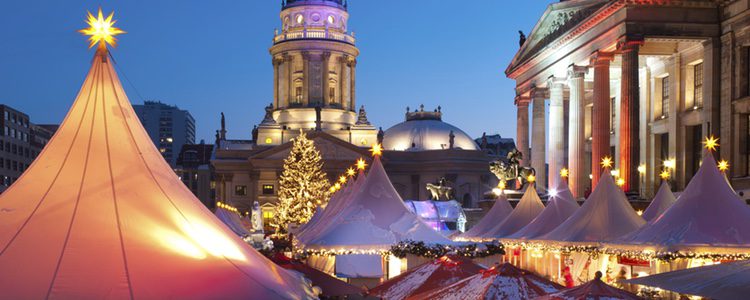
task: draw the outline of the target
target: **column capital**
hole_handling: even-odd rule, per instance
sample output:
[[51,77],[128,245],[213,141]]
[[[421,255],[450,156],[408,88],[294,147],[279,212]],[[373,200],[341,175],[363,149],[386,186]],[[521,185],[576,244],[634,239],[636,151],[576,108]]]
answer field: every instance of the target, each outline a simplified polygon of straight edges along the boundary
[[527,96],[516,96],[515,99],[514,104],[519,107],[528,107],[531,100],[531,98]]
[[324,60],[328,60],[330,58],[331,54],[331,52],[329,51],[325,51],[324,53],[323,51],[322,57]]
[[556,77],[552,74],[547,80],[547,84],[548,88],[563,88],[566,84],[566,78],[560,77]]
[[614,53],[610,52],[598,51],[596,51],[592,53],[590,60],[590,64],[593,66],[609,66],[610,62],[614,59]]
[[274,58],[273,56],[272,62],[273,66],[277,66],[284,62],[286,59],[286,57],[280,56],[275,56]]
[[529,93],[531,99],[544,99],[548,98],[548,88],[543,88],[535,86],[532,86]]
[[625,52],[632,51],[636,51],[644,44],[644,40],[643,36],[637,35],[624,35],[618,39],[617,43],[617,47],[618,51]]
[[584,66],[578,66],[574,64],[570,64],[568,68],[568,79],[575,78],[583,78],[587,72],[588,68]]
[[311,56],[309,51],[301,51],[301,55],[303,58],[304,59],[309,60]]

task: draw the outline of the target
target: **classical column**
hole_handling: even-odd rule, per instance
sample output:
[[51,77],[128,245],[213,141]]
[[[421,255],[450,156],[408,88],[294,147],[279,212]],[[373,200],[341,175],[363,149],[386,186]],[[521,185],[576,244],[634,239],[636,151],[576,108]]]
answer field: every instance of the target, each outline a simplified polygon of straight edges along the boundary
[[620,135],[619,144],[620,158],[619,169],[620,177],[626,181],[622,188],[624,192],[638,191],[639,177],[637,170],[640,160],[639,121],[640,112],[639,107],[639,65],[638,52],[639,46],[643,44],[643,40],[622,40],[618,48],[621,50],[622,63],[621,67],[620,128]]
[[329,94],[329,64],[331,53],[329,52],[324,52],[322,56],[322,71],[323,73],[321,77],[323,89],[322,94],[323,102],[322,106],[327,106],[334,102],[334,99],[330,99]]
[[531,166],[536,170],[537,186],[536,184],[537,189],[542,190],[546,189],[546,168],[545,119],[545,105],[546,91],[542,89],[536,88],[532,92],[532,134],[531,157]]
[[284,62],[285,70],[287,73],[285,79],[287,86],[286,96],[283,101],[283,106],[288,107],[294,102],[293,97],[295,97],[294,90],[294,79],[293,75],[294,65],[293,63],[295,58],[291,55],[286,55],[285,53],[284,57],[285,61]]
[[309,74],[310,70],[310,65],[309,67],[310,59],[310,54],[306,51],[302,51],[303,65],[303,84],[302,91],[303,89],[302,105],[305,106],[309,105],[310,78]]
[[610,62],[613,58],[612,53],[600,52],[596,52],[591,59],[591,64],[594,70],[593,108],[592,111],[592,159],[591,163],[592,171],[592,188],[595,188],[603,170],[600,163],[603,157],[611,156],[610,151],[610,81],[609,70]]
[[585,67],[570,65],[568,72],[568,83],[570,92],[569,101],[569,127],[568,168],[569,172],[568,183],[571,192],[575,198],[584,197],[584,188],[586,180],[588,180],[587,173],[585,169],[585,130],[584,121],[585,89],[584,76],[587,70]]
[[280,74],[279,71],[279,67],[282,61],[280,58],[274,57],[272,59],[273,68],[274,70],[273,74],[274,81],[273,85],[274,89],[274,102],[273,104],[275,109],[279,109],[279,100],[280,94],[279,92],[280,88],[279,84],[280,82],[279,78]]
[[356,80],[356,68],[357,62],[356,58],[352,60],[350,70],[350,104],[349,106],[353,112],[356,108],[356,102],[355,98],[356,94],[356,90],[355,86]]
[[550,95],[549,122],[549,164],[548,185],[551,189],[557,186],[557,179],[560,171],[564,166],[565,162],[564,143],[565,129],[564,118],[564,105],[563,101],[564,87],[564,80],[559,78],[550,77],[548,81],[548,86]]
[[517,97],[516,99],[517,113],[517,134],[516,139],[517,145],[517,149],[521,152],[522,156],[521,165],[524,166],[529,166],[530,159],[529,146],[529,108],[528,110],[529,103],[529,99]]

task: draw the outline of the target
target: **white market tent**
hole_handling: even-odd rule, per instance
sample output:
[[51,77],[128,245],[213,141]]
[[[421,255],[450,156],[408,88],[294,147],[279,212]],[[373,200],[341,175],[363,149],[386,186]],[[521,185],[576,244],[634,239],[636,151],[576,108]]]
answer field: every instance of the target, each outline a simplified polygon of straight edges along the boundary
[[499,195],[490,210],[483,216],[481,220],[467,231],[459,235],[456,239],[459,240],[466,240],[483,239],[486,235],[487,231],[491,229],[510,215],[513,210],[505,195]]
[[634,231],[645,224],[644,220],[634,211],[621,189],[616,186],[608,170],[605,170],[593,192],[580,208],[562,224],[550,232],[537,239],[566,243],[596,243],[617,238]]
[[222,224],[182,183],[158,151],[142,126],[129,101],[114,70],[106,48],[102,44],[94,58],[88,75],[76,99],[56,134],[29,169],[7,190],[0,196],[0,273],[6,274],[0,282],[3,299],[38,299],[51,298],[74,299],[181,299],[192,298],[215,299],[255,298],[274,299],[302,299],[315,297],[301,279],[263,257]]
[[661,215],[670,207],[676,202],[676,198],[672,192],[669,185],[667,181],[664,181],[661,185],[657,193],[643,214],[642,217],[648,222],[655,219]]
[[550,196],[547,205],[539,215],[527,225],[517,232],[509,236],[510,239],[534,239],[548,233],[564,222],[580,208],[569,189],[567,183],[563,180],[558,180],[558,185],[554,190],[550,191]]
[[218,219],[222,221],[226,226],[236,234],[241,237],[245,237],[251,234],[245,227],[238,212],[234,210],[230,207],[222,203],[217,203],[216,209],[214,213]]
[[351,196],[346,206],[321,219],[319,223],[329,223],[323,230],[313,233],[303,241],[305,249],[319,250],[332,249],[369,250],[389,250],[392,245],[405,240],[421,241],[430,244],[449,244],[451,241],[431,228],[409,211],[391,183],[377,155],[370,170],[360,188]]
[[626,283],[658,287],[667,290],[691,295],[695,295],[713,299],[746,299],[750,293],[750,261],[745,260],[680,270],[627,280]]
[[737,196],[724,175],[718,170],[716,162],[711,154],[706,154],[699,169],[677,201],[659,217],[638,230],[620,239],[616,243],[630,245],[651,245],[662,251],[675,251],[686,250],[698,252],[716,252],[723,248],[743,248],[746,252],[750,247],[750,208]]
[[510,215],[491,229],[487,231],[486,236],[487,238],[494,239],[506,238],[530,223],[535,218],[544,210],[544,205],[533,186],[529,185],[524,194]]

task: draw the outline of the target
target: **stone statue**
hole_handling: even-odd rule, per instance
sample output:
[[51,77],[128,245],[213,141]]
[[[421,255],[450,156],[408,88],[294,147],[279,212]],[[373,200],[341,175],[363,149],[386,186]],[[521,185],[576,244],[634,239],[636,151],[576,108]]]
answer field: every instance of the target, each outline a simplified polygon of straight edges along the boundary
[[226,140],[226,127],[225,116],[223,112],[221,112],[221,128],[219,134],[219,139],[222,140]]
[[519,35],[519,47],[522,47],[526,41],[526,37],[524,33],[520,30],[518,31]]
[[273,104],[269,104],[269,105],[265,107],[265,113],[264,118],[261,123],[262,124],[274,124],[275,122],[275,120],[273,118]]
[[217,147],[220,145],[220,141],[221,141],[219,130],[216,130],[215,141],[215,145],[216,143]]
[[254,201],[251,213],[251,220],[252,226],[255,232],[263,233],[263,225],[262,212],[258,201]]
[[519,164],[522,158],[522,153],[516,149],[514,149],[508,153],[507,159],[507,163],[499,160],[491,162],[489,167],[491,172],[501,181],[517,180],[521,187],[528,182],[527,179],[529,175],[536,175],[535,169],[528,167],[524,167]]
[[258,129],[257,125],[254,125],[252,131],[251,130],[252,140],[256,142],[257,145],[258,135]]
[[486,134],[486,132],[483,132],[483,134],[481,138],[481,143],[480,148],[483,149],[487,149],[488,147],[488,140]]
[[438,180],[438,184],[428,183],[426,185],[426,189],[430,192],[432,200],[451,200],[453,197],[453,188],[447,185],[447,180],[443,177]]
[[377,134],[377,143],[382,145],[384,137],[384,130],[383,132],[382,127],[379,127],[379,130]]
[[455,140],[455,135],[453,130],[452,129],[449,133],[449,149],[453,149],[454,148]]

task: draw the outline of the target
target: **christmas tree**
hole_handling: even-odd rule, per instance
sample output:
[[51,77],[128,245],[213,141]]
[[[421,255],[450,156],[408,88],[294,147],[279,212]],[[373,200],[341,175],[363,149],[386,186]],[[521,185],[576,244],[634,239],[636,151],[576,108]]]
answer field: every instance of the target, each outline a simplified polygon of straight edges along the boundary
[[320,152],[316,149],[312,140],[307,139],[306,134],[300,130],[300,135],[293,140],[291,152],[284,162],[283,171],[280,178],[279,199],[272,224],[279,233],[285,233],[289,224],[303,224],[309,221],[315,211],[316,206],[324,205],[328,201],[330,194],[330,183],[325,172],[322,171],[323,164]]

